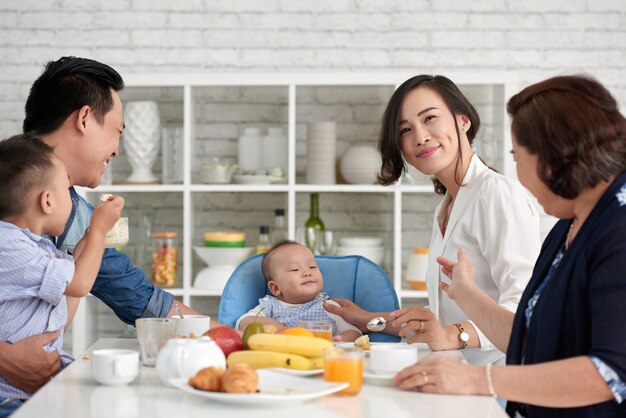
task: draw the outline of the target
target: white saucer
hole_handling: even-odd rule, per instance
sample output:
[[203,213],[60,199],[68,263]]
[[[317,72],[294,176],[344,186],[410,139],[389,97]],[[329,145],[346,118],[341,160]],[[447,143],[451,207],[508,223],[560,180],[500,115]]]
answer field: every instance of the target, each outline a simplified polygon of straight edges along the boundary
[[374,374],[370,369],[365,369],[363,375],[364,381],[370,384],[384,386],[394,386],[392,379],[396,374]]

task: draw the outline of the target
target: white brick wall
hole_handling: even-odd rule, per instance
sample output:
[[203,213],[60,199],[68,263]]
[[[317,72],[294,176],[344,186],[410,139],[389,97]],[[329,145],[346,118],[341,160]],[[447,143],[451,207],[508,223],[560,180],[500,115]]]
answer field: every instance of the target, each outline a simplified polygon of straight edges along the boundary
[[[64,55],[87,56],[110,64],[122,73],[301,71],[385,71],[404,70],[439,73],[468,70],[516,70],[522,86],[556,74],[588,72],[607,85],[622,105],[626,107],[626,3],[622,0],[528,0],[524,1],[478,0],[469,2],[454,0],[393,0],[389,1],[365,0],[216,0],[111,0],[102,2],[71,0],[3,0],[0,4],[0,138],[20,132],[24,103],[30,85],[48,61]],[[321,203],[322,215],[332,229],[366,229],[371,232],[390,231],[392,202],[385,196],[364,195],[357,199],[323,193]],[[342,119],[340,149],[362,137],[373,141],[385,95],[373,88],[353,100],[365,103],[351,109],[349,104],[336,103],[320,89],[297,93],[313,95],[307,106],[312,118],[324,111],[314,103],[327,103]],[[208,196],[197,198],[203,201],[196,220],[199,229],[241,220],[252,236],[259,221],[272,222],[272,208],[287,205],[284,197],[247,198],[230,194],[225,199],[242,205],[235,211],[222,208],[220,202]],[[403,210],[407,218],[418,217],[426,221],[403,235],[403,247],[427,244],[435,199],[418,195],[405,199]],[[208,140],[221,139],[211,144],[211,149],[235,155],[235,140],[241,127],[238,121],[224,120],[198,130],[198,155],[209,155]],[[165,89],[155,91],[125,92],[125,100],[157,94],[166,125],[181,124],[181,92]],[[264,95],[279,97],[270,111],[271,121],[286,120],[286,92],[243,89],[239,94],[262,102]],[[160,216],[177,220],[175,193]],[[305,195],[298,203],[297,222],[303,222],[308,205]],[[128,173],[128,164],[122,157],[115,163],[120,177]],[[262,124],[269,119],[263,113],[251,114],[248,123]],[[304,124],[297,127],[299,157],[303,152]],[[139,215],[139,203],[129,200],[128,210]],[[352,96],[347,88],[341,93],[348,103]],[[203,300],[213,314],[215,303]],[[483,109],[483,118],[488,121],[490,109]]]

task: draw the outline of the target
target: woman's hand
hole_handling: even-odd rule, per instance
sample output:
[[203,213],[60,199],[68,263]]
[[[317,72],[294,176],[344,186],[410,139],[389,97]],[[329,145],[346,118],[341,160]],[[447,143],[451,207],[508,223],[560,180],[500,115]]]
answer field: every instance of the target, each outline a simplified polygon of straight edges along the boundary
[[323,303],[324,309],[330,313],[338,315],[348,322],[358,327],[363,332],[368,332],[366,325],[368,321],[374,317],[372,313],[364,310],[349,299],[333,298],[331,300],[337,303],[339,306],[329,303]]
[[393,383],[403,390],[410,390],[428,393],[439,393],[473,395],[489,395],[484,368],[466,364],[446,358],[434,358],[421,361],[400,371],[393,379]]
[[460,294],[466,292],[475,286],[475,269],[468,256],[465,250],[461,248],[458,251],[458,262],[455,263],[444,257],[437,257],[437,261],[442,267],[442,272],[453,281],[449,284],[440,282],[440,288],[445,291],[453,301]]
[[393,318],[392,326],[400,328],[398,335],[404,337],[413,332],[413,335],[408,336],[406,343],[424,342],[434,351],[453,349],[458,348],[458,339],[452,335],[448,333],[447,329],[441,326],[433,313],[427,308],[408,307],[390,313],[390,318]]

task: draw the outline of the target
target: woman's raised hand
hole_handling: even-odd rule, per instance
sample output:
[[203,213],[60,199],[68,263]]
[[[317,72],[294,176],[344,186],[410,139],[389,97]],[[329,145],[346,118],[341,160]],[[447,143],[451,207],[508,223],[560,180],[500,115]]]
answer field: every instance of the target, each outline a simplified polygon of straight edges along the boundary
[[398,334],[401,337],[405,337],[409,334],[406,341],[408,343],[424,342],[434,351],[446,350],[447,349],[458,348],[450,341],[450,337],[446,331],[439,323],[434,314],[428,308],[408,307],[390,313],[390,318],[394,319],[391,326],[400,327]]
[[474,276],[475,278],[475,269],[468,256],[465,250],[461,248],[458,251],[458,260],[456,263],[444,257],[437,257],[437,261],[441,266],[444,274],[451,279],[451,283],[447,284],[443,282],[440,283],[440,288],[445,291],[452,300],[454,300],[461,293],[475,286]]

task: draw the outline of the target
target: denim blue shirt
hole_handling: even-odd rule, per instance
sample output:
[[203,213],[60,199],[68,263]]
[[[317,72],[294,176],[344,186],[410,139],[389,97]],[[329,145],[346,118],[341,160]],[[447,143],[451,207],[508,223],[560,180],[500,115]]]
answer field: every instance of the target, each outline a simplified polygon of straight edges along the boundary
[[[62,351],[64,327],[67,321],[67,305],[65,291],[74,274],[74,262],[72,257],[57,250],[51,241],[41,236],[32,233],[27,229],[22,229],[11,223],[0,221],[0,317],[2,321],[0,328],[0,340],[14,344],[32,336],[48,332],[59,331],[59,337],[45,346],[44,350],[49,352],[59,350],[62,368],[73,360],[67,353]],[[0,376],[0,398],[19,399],[27,399],[30,395],[10,385],[4,378]]]
[[[165,317],[169,312],[172,306],[174,298],[171,294],[155,286],[146,279],[142,270],[134,266],[126,254],[112,249],[106,249],[103,258],[97,278],[91,292],[95,296],[107,304],[123,322],[134,325],[136,319],[146,317]],[[64,232],[57,240],[56,245],[63,252],[72,253],[75,246],[82,237],[90,222],[93,208],[86,200],[79,196],[73,187],[69,189],[72,199],[72,210]]]

